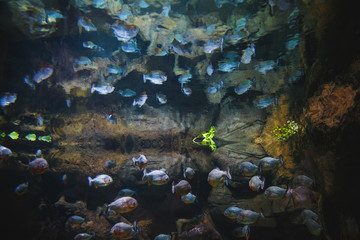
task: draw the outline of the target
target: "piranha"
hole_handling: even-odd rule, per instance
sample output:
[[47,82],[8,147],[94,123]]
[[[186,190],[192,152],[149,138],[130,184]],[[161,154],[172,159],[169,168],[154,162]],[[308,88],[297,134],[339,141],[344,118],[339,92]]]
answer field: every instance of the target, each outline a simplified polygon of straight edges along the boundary
[[144,93],[141,93],[138,99],[139,100],[135,100],[134,98],[132,105],[133,106],[139,105],[138,106],[140,109],[145,103],[148,97],[146,93],[147,92],[142,92]]
[[258,192],[260,188],[263,189],[264,189],[265,182],[265,178],[260,179],[260,176],[254,176],[250,179],[249,183],[249,186],[251,190]]
[[89,240],[93,238],[95,238],[95,233],[90,234],[86,233],[80,233],[74,236],[74,240]]
[[125,90],[118,90],[118,92],[121,96],[126,97],[131,97],[136,95],[136,92],[130,89],[126,88]]
[[176,196],[179,198],[181,196],[187,195],[191,190],[191,186],[188,181],[184,180],[181,180],[180,182],[175,185],[174,181],[172,184],[172,193],[175,194],[176,192]]
[[139,30],[139,29],[136,25],[126,24],[122,23],[121,21],[117,20],[110,26],[113,30],[115,37],[120,41],[126,42],[133,38],[138,34]]
[[142,169],[146,168],[147,164],[147,159],[143,154],[139,154],[138,158],[137,159],[133,157],[132,157],[131,161],[132,159],[133,166],[137,166],[139,170],[144,170]]
[[247,176],[249,177],[253,176],[257,173],[258,169],[258,168],[259,167],[251,162],[243,162],[239,165],[239,169],[243,176]]
[[190,191],[188,194],[184,195],[181,196],[181,201],[185,203],[186,204],[190,204],[195,202],[196,198],[195,194],[194,196]]
[[111,228],[110,233],[115,237],[122,239],[130,239],[134,237],[139,233],[141,232],[141,228],[136,226],[136,220],[132,225],[122,222],[117,223]]
[[192,168],[188,167],[186,167],[183,174],[184,178],[186,178],[190,180],[195,176],[195,172]]
[[170,235],[164,234],[160,234],[158,235],[153,239],[156,240],[171,240],[172,238],[172,236]]
[[277,167],[279,162],[283,167],[284,163],[283,160],[283,156],[281,155],[280,154],[278,159],[270,157],[265,157],[259,160],[258,164],[260,169],[260,171],[264,171],[271,170]]
[[92,86],[90,90],[91,93],[94,93],[96,91],[100,94],[105,95],[113,92],[115,88],[114,86],[109,85],[105,85],[97,87],[93,86],[95,85],[93,83]]
[[287,189],[282,188],[277,186],[271,186],[267,188],[264,193],[264,197],[269,200],[273,200],[280,199],[286,196]]
[[133,211],[138,206],[138,202],[134,198],[127,196],[126,197],[122,197],[117,199],[108,205],[106,205],[106,208],[105,213],[109,212],[114,212],[115,214],[116,215],[121,213],[125,213]]
[[159,103],[162,104],[166,104],[167,102],[167,100],[166,95],[160,93],[156,93],[156,97]]
[[242,211],[244,210],[240,208],[235,206],[231,206],[227,208],[224,212],[224,214],[227,218],[232,219],[237,219],[238,216],[241,211]]
[[110,160],[105,163],[105,168],[114,168],[116,166],[116,162],[114,160]]
[[250,235],[250,227],[247,225],[243,226],[241,226],[234,229],[232,233],[235,238],[246,238],[246,240],[248,240]]
[[12,93],[6,92],[4,93],[3,93],[1,98],[0,99],[0,106],[3,107],[10,105],[10,104],[15,102],[17,98],[17,94],[16,93]]
[[136,192],[130,189],[122,189],[118,192],[117,196],[118,198],[121,197],[132,197]]
[[39,83],[44,80],[50,77],[53,73],[53,69],[52,65],[48,64],[44,64],[44,66],[40,67],[41,68],[37,71],[33,77],[33,81],[36,83]]
[[153,170],[148,173],[147,172],[145,168],[143,171],[143,174],[142,181],[147,181],[149,186],[154,185],[163,185],[167,183],[169,179],[169,177],[164,169],[157,170]]
[[80,34],[83,27],[83,29],[86,29],[84,30],[88,32],[93,31],[97,31],[97,29],[90,19],[84,16],[83,17],[79,17],[78,20],[78,25]]
[[294,177],[292,181],[292,185],[295,187],[300,186],[304,186],[309,188],[313,185],[314,181],[312,179],[305,175],[299,175],[295,177]]
[[12,151],[8,148],[1,145],[0,146],[0,157],[6,157],[6,156],[8,157],[12,155]]
[[313,219],[306,219],[304,223],[307,228],[311,234],[315,236],[319,236],[321,233],[323,229],[322,225],[317,222]]
[[228,167],[227,171],[223,171],[218,168],[214,168],[208,175],[208,179],[207,180],[211,186],[215,188],[224,186],[224,182],[227,186],[228,184],[228,179],[230,179],[231,181],[232,178],[230,174],[230,170]]
[[159,71],[152,71],[148,74],[143,74],[143,80],[145,84],[147,79],[148,80],[154,84],[160,85],[164,83],[163,82],[167,81],[167,76],[163,73]]
[[24,195],[28,190],[29,184],[28,182],[24,182],[26,183],[22,183],[17,186],[14,191],[18,196]]
[[89,186],[94,185],[95,187],[95,188],[108,186],[108,185],[112,183],[113,179],[109,176],[105,174],[100,174],[102,175],[97,175],[93,180],[90,176],[89,178],[88,176]]
[[242,224],[249,225],[247,224],[252,224],[256,222],[261,218],[264,219],[264,214],[263,216],[262,208],[260,212],[260,213],[255,212],[251,210],[244,210],[239,213],[237,219],[238,222]]
[[33,160],[34,161],[29,162],[29,168],[31,173],[34,174],[42,174],[48,169],[48,165],[47,161],[44,158],[38,157]]
[[241,95],[248,91],[252,86],[255,86],[255,82],[256,80],[254,76],[252,79],[247,79],[242,82],[235,88],[234,89],[234,90],[237,95]]
[[84,223],[87,224],[87,216],[83,217],[85,218],[76,215],[72,215],[74,216],[70,216],[66,221],[65,224],[70,226],[73,227],[76,225],[80,225]]
[[318,221],[319,216],[317,215],[319,214],[317,214],[312,211],[308,209],[304,209],[301,213],[300,215],[304,222],[305,224],[305,221],[309,219],[314,219],[312,220]]

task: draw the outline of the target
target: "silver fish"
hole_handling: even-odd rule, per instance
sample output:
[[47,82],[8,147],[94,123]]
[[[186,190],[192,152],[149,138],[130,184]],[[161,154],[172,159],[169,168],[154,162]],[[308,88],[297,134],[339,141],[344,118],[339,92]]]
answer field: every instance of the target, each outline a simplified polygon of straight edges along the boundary
[[224,186],[224,183],[228,184],[228,179],[232,179],[229,168],[228,167],[227,171],[223,171],[218,168],[214,168],[208,175],[208,179],[207,180],[211,186],[215,188]]
[[153,170],[150,172],[148,174],[145,168],[143,172],[143,176],[142,180],[144,181],[147,181],[149,186],[152,185],[163,185],[167,183],[169,179],[169,177],[165,171],[161,169],[162,170]]
[[141,169],[142,171],[145,167],[146,168],[148,160],[147,159],[143,154],[139,154],[138,158],[137,159],[133,157],[132,157],[131,161],[132,160],[133,165],[138,167],[140,171]]
[[248,48],[247,48],[244,50],[242,52],[241,62],[245,64],[247,64],[251,62],[252,56],[253,55],[255,54],[255,46],[252,42],[252,44],[249,44]]
[[127,24],[123,24],[119,21],[117,21],[110,26],[113,30],[115,37],[120,41],[126,42],[133,38],[138,34],[139,30],[139,28],[135,25]]
[[28,191],[29,183],[27,182],[23,183],[22,183],[17,186],[14,191],[15,191],[15,193],[19,196],[23,195]]
[[108,205],[107,204],[105,213],[106,212],[110,211],[115,213],[115,215],[122,213],[125,213],[133,211],[136,207],[137,209],[138,204],[137,200],[131,197],[127,196],[125,196],[117,199]]
[[141,108],[145,103],[148,97],[146,93],[147,92],[143,92],[139,97],[138,100],[135,100],[135,98],[132,104],[132,106],[134,106],[138,105],[139,108]]
[[90,19],[84,16],[85,17],[79,17],[78,20],[78,24],[79,30],[81,33],[81,29],[84,28],[86,32],[93,31],[97,31],[97,29],[91,21]]
[[110,184],[113,182],[113,179],[109,176],[105,174],[100,174],[102,175],[98,175],[93,179],[90,177],[88,177],[89,186],[94,185],[95,187],[95,188],[108,186]]
[[92,86],[90,90],[91,93],[94,93],[96,91],[100,94],[105,95],[113,92],[115,88],[116,87],[114,87],[110,85],[105,85],[97,87],[93,84],[92,85]]
[[147,79],[148,80],[154,84],[160,85],[164,83],[163,82],[167,81],[167,76],[163,73],[159,71],[153,71],[148,74],[143,74],[143,80],[145,84]]
[[38,71],[33,77],[33,81],[37,83],[39,83],[44,80],[50,77],[53,73],[53,68],[50,64],[49,66],[41,67]]
[[90,234],[86,233],[80,233],[76,235],[75,234],[74,240],[91,240],[89,239],[95,238],[95,233]]
[[214,70],[213,66],[212,65],[211,63],[206,69],[207,74],[210,76],[213,74]]
[[264,197],[269,200],[281,199],[281,198],[285,197],[287,191],[288,190],[277,186],[271,186],[267,188],[264,193]]
[[35,90],[35,85],[33,81],[31,79],[29,75],[26,75],[23,80],[24,80],[24,82],[34,90]]
[[130,89],[126,88],[125,90],[118,90],[118,92],[121,96],[126,97],[131,97],[136,95],[136,92]]
[[250,186],[251,190],[258,192],[260,188],[263,189],[265,184],[265,178],[260,179],[260,177],[258,176],[254,176],[250,179],[249,184],[249,188]]
[[136,224],[136,220],[132,225],[122,222],[117,223],[111,228],[110,233],[115,237],[117,237],[121,239],[129,239],[134,237],[140,232],[140,228],[137,228]]
[[156,93],[156,97],[159,103],[162,104],[166,104],[167,102],[167,100],[166,95],[160,93]]
[[184,195],[181,196],[181,201],[182,201],[187,204],[194,203],[196,199],[196,196],[194,195],[190,192],[188,194]]
[[251,210],[242,210],[238,215],[237,221],[242,224],[248,225],[246,224],[252,224],[256,222],[261,218],[265,219],[264,218],[264,214],[263,216],[262,210],[260,213],[255,212]]
[[258,166],[250,162],[243,162],[239,165],[239,169],[243,176],[253,176],[257,173],[258,169]]
[[224,212],[224,214],[227,218],[232,219],[237,219],[238,216],[241,211],[242,211],[244,210],[240,208],[235,206],[231,206],[227,208]]
[[0,146],[0,157],[6,156],[10,156],[12,155],[12,151],[6,147],[5,147],[1,145]]
[[192,90],[190,88],[186,87],[180,89],[182,90],[182,91],[185,95],[190,96],[192,94]]

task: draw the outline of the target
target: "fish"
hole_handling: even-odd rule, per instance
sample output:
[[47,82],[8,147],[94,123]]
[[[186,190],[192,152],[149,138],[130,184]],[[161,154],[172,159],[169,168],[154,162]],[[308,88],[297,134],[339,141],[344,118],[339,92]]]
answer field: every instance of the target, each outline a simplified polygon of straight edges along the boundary
[[134,98],[132,105],[133,106],[139,105],[138,106],[140,109],[145,103],[148,97],[146,93],[147,92],[142,92],[144,93],[141,93],[138,99],[139,100],[135,100]]
[[61,179],[63,183],[63,184],[67,184],[68,180],[68,178],[67,174],[64,174]]
[[0,157],[8,156],[6,157],[8,157],[12,155],[12,151],[8,148],[1,145],[0,146]]
[[163,72],[157,71],[152,71],[148,74],[143,74],[143,80],[145,84],[148,79],[151,83],[159,85],[163,84],[163,82],[167,81],[167,77]]
[[284,165],[283,158],[282,154],[281,156],[280,154],[278,159],[270,157],[265,157],[259,160],[258,164],[259,166],[260,172],[263,171],[271,170],[278,166],[278,163],[281,163],[279,164]]
[[123,75],[125,72],[125,70],[119,66],[107,66],[107,69],[109,73],[114,74],[118,74],[122,73]]
[[314,194],[312,190],[307,187],[303,186],[297,186],[297,187],[290,189],[288,186],[288,189],[286,193],[286,197],[291,197],[295,208],[303,208],[312,209],[317,203],[317,198]]
[[102,175],[98,175],[93,179],[90,177],[88,177],[89,186],[95,185],[95,188],[108,186],[110,184],[113,182],[113,179],[109,176],[105,174],[100,174]]
[[47,23],[55,23],[57,19],[64,19],[65,17],[66,16],[62,15],[60,11],[56,9],[48,10],[45,9],[45,13],[46,17],[45,16],[46,22]]
[[172,236],[170,235],[164,234],[160,234],[158,235],[153,239],[156,240],[171,240],[172,238]]
[[124,20],[123,21],[127,20],[130,16],[133,17],[133,15],[129,7],[129,9],[125,8],[129,6],[125,4],[124,4],[122,9],[119,10],[119,13],[116,14],[116,18],[120,20]]
[[175,196],[179,197],[188,194],[191,190],[191,186],[188,181],[184,180],[181,180],[180,182],[175,185],[174,181],[172,184],[172,193],[177,195]]
[[130,40],[126,42],[122,42],[121,44],[121,48],[124,52],[131,53],[137,53],[135,52],[139,53],[140,56],[141,54],[141,48],[138,48],[137,43],[135,39],[130,39]]
[[25,83],[29,86],[34,90],[35,90],[35,85],[33,81],[31,79],[29,75],[26,75],[23,79]]
[[214,70],[213,66],[212,65],[211,63],[206,69],[207,74],[210,76],[213,74]]
[[125,90],[118,90],[118,92],[121,96],[126,97],[131,97],[136,95],[136,92],[130,89],[126,88]]
[[68,108],[72,107],[71,106],[71,100],[69,99],[65,99],[65,103]]
[[65,224],[68,225],[72,226],[72,227],[76,225],[80,225],[84,223],[87,224],[87,216],[83,217],[85,218],[76,215],[72,215],[74,216],[70,216],[66,221]]
[[43,126],[44,120],[41,115],[36,115],[37,122],[39,126]]
[[226,72],[231,72],[240,66],[240,62],[225,62],[219,65],[219,71]]
[[304,186],[309,188],[313,185],[314,181],[312,179],[305,175],[299,175],[295,177],[294,177],[292,181],[293,186],[295,187],[300,186]]
[[263,189],[264,189],[265,182],[265,178],[260,179],[260,176],[253,176],[249,181],[249,186],[251,190],[258,192],[260,188]]
[[191,43],[187,43],[183,44],[175,38],[174,38],[172,43],[169,46],[169,50],[171,50],[177,54],[181,56],[185,56],[187,53],[190,54],[191,54]]
[[133,38],[138,34],[139,30],[139,28],[135,25],[129,24],[125,24],[118,20],[115,22],[110,26],[113,30],[115,37],[120,41],[126,42]]
[[169,13],[171,9],[171,3],[172,2],[169,1],[165,2],[162,8],[161,16],[162,15],[166,17],[169,17]]
[[90,234],[86,233],[77,233],[79,234],[75,235],[74,240],[89,240],[93,238],[95,238],[95,233]]
[[295,34],[289,38],[287,42],[286,43],[286,48],[289,52],[290,51],[296,48],[296,47],[299,43],[299,34],[297,33]]
[[308,209],[303,209],[300,215],[304,222],[305,224],[305,221],[309,219],[314,219],[312,220],[318,221],[319,217],[318,214],[317,214],[312,211]]
[[105,114],[106,119],[112,124],[117,124],[117,119],[111,114]]
[[139,170],[144,170],[142,169],[146,168],[147,164],[147,159],[143,154],[139,154],[138,158],[137,159],[133,157],[132,157],[131,161],[132,159],[133,166],[137,166]]
[[260,62],[255,66],[255,70],[259,71],[260,73],[264,74],[268,73],[266,72],[275,68],[275,66],[277,66],[279,62],[279,60],[276,61],[276,62],[272,60],[267,60],[269,61],[262,61]]
[[37,71],[33,77],[33,81],[38,84],[39,83],[44,80],[50,77],[53,73],[53,67],[49,64],[45,65],[47,66],[42,67]]
[[185,95],[190,96],[192,94],[192,90],[190,88],[186,87],[180,89],[182,90],[182,91]]
[[278,102],[278,96],[272,97],[268,95],[260,95],[262,96],[258,96],[255,100],[254,98],[253,103],[255,106],[256,107],[261,109],[266,108],[272,104],[273,104],[277,106]]
[[264,216],[262,210],[258,213],[251,210],[243,210],[238,214],[237,221],[238,222],[245,225],[256,223],[260,218],[264,219]]
[[158,170],[153,170],[148,173],[147,172],[145,168],[143,171],[143,174],[142,181],[147,181],[149,186],[154,185],[163,185],[167,183],[169,179],[169,177],[166,172],[162,169]]
[[156,93],[156,97],[159,103],[162,104],[166,104],[167,102],[167,100],[166,95],[160,93]]
[[115,237],[121,239],[130,239],[134,237],[139,233],[141,232],[140,227],[138,228],[136,224],[136,221],[134,221],[133,225],[132,225],[122,222],[117,223],[111,228],[110,233]]
[[122,189],[118,192],[117,197],[133,197],[131,196],[135,195],[136,192],[130,189]]
[[287,191],[288,190],[277,186],[271,186],[267,188],[264,193],[264,197],[269,200],[273,200],[280,199],[284,197],[285,197]]
[[106,205],[106,209],[105,211],[106,213],[110,211],[114,213],[117,215],[123,213],[127,213],[133,211],[136,207],[137,209],[138,204],[137,200],[131,197],[127,196],[125,196],[117,199],[108,205]]
[[321,233],[323,229],[322,225],[317,222],[313,219],[309,218],[311,219],[304,220],[306,221],[304,223],[307,228],[311,234],[315,236],[319,236]]
[[3,107],[10,105],[10,104],[15,102],[17,98],[17,94],[15,93],[4,92],[2,95],[2,97],[0,99],[0,106]]
[[92,68],[94,66],[92,66],[93,64],[91,60],[87,57],[82,56],[80,57],[79,58],[74,60],[73,66],[73,70],[76,72],[80,70],[88,68]]
[[226,185],[228,185],[228,179],[232,179],[230,172],[230,170],[228,167],[227,171],[223,171],[218,168],[214,168],[208,175],[208,179],[207,180],[212,187],[214,188],[223,187],[225,182]]
[[94,8],[103,9],[107,7],[108,7],[108,3],[107,0],[92,0],[92,5]]
[[190,192],[188,194],[184,195],[183,195],[180,197],[182,202],[184,202],[186,204],[190,204],[195,202],[196,200],[196,196],[194,195]]
[[187,84],[187,83],[191,82],[192,74],[185,74],[181,75],[178,79],[178,81],[181,85],[182,88],[183,86],[183,84]]
[[33,160],[34,161],[29,162],[29,167],[31,174],[43,174],[48,168],[48,163],[44,158],[38,157]]
[[188,167],[186,167],[183,174],[184,178],[186,178],[190,180],[194,178],[195,174],[195,172],[192,168]]
[[112,168],[116,167],[116,162],[114,160],[110,160],[105,163],[105,168]]
[[88,32],[93,31],[97,31],[97,29],[90,19],[84,16],[80,17],[78,19],[78,25],[80,34],[81,32],[82,27],[84,30]]
[[247,64],[251,62],[252,57],[255,53],[255,44],[251,43],[252,44],[249,44],[247,48],[244,50],[242,50],[241,64],[242,63]]
[[252,79],[247,79],[242,82],[235,88],[234,89],[234,90],[237,95],[241,95],[248,91],[251,87],[255,85],[255,82],[256,80],[254,76]]
[[149,6],[149,4],[143,0],[139,0],[132,3],[134,6],[137,6],[141,8],[148,8]]
[[231,206],[227,208],[224,212],[224,214],[227,218],[232,219],[237,219],[238,215],[241,211],[242,211],[244,210],[240,208],[235,206]]
[[82,43],[83,47],[87,48],[100,52],[105,51],[104,48],[101,47],[96,44],[95,44],[91,41],[86,41]]
[[35,154],[37,158],[38,156],[38,158],[42,157],[42,151],[39,149],[38,149]]
[[93,84],[92,85],[92,86],[90,90],[91,93],[94,93],[96,91],[100,94],[105,95],[113,92],[115,88],[114,86],[108,85],[104,85],[97,87]]
[[28,190],[29,184],[28,182],[24,182],[26,183],[22,183],[17,186],[14,191],[18,196],[24,195]]
[[247,177],[253,176],[257,173],[258,169],[258,166],[250,162],[243,162],[239,165],[239,169],[243,176],[249,176]]
[[227,42],[229,42],[233,45],[237,44],[240,41],[248,36],[250,34],[247,31],[242,29],[243,30],[238,31],[238,33],[234,33],[226,37]]
[[203,51],[206,53],[211,54],[217,49],[220,48],[221,53],[222,52],[223,46],[224,38],[221,38],[217,40],[211,40],[211,39],[206,42],[203,47]]
[[245,238],[247,240],[249,239],[250,233],[250,227],[247,225],[243,226],[241,226],[234,229],[232,233],[235,238]]

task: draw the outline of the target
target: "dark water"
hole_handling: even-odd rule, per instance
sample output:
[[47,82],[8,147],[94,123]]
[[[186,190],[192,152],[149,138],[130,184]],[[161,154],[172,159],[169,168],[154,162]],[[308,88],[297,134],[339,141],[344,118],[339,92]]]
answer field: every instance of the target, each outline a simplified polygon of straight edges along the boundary
[[[349,192],[342,187],[357,182],[355,166],[349,174],[349,165],[356,166],[356,134],[359,130],[357,91],[349,111],[339,117],[341,123],[335,127],[317,125],[306,115],[313,95],[321,95],[321,85],[334,83],[358,88],[358,72],[348,66],[357,60],[358,46],[350,40],[349,46],[355,46],[351,57],[341,57],[340,49],[332,47],[340,42],[345,54],[351,56],[344,40],[336,41],[334,30],[347,21],[337,16],[351,11],[344,7],[337,12],[338,1],[295,1],[289,0],[267,1],[220,1],[216,0],[172,1],[168,16],[162,12],[168,5],[167,1],[33,1],[1,1],[1,36],[0,93],[3,100],[10,93],[16,93],[16,102],[2,104],[0,119],[0,144],[13,152],[11,156],[1,155],[0,176],[3,215],[5,220],[4,237],[8,232],[12,239],[72,239],[79,233],[95,233],[95,239],[116,239],[109,230],[118,222],[132,224],[135,220],[142,230],[130,236],[135,239],[153,239],[160,234],[169,234],[174,239],[237,239],[232,230],[244,225],[237,219],[228,219],[223,212],[231,206],[262,213],[266,216],[250,223],[249,239],[356,239],[358,218],[354,199],[356,186]],[[285,165],[279,163],[270,170],[259,170],[253,174],[265,179],[264,188],[256,192],[248,188],[251,177],[242,175],[239,164],[249,161],[260,166],[259,159],[269,156],[276,158],[282,153]],[[113,216],[103,213],[122,188],[134,189],[138,206],[132,211]],[[150,187],[143,179],[144,171],[133,165],[130,158],[144,154],[148,160],[146,171],[165,168],[169,179],[164,185]],[[186,204],[171,191],[171,185],[183,180],[186,167],[192,167],[196,173],[193,179],[187,179],[196,198],[194,203]],[[124,41],[118,40],[112,28],[130,25],[140,31],[130,41],[135,40],[139,49],[134,52],[125,52],[120,48]],[[231,172],[228,185],[214,188],[208,183],[208,173],[215,168]],[[300,130],[284,141],[277,139],[270,131],[283,125],[288,121],[295,121]],[[194,144],[193,138],[208,130],[215,125],[215,152],[207,146]],[[39,148],[49,167],[43,174],[33,174],[28,163],[36,158],[35,153]],[[311,232],[301,215],[304,208],[317,213],[318,233]],[[293,179],[299,175],[307,175],[315,183],[305,187],[309,192],[297,194]],[[269,200],[264,197],[264,190],[271,186],[283,187],[288,194],[275,200]],[[101,173],[111,176],[113,181],[106,187],[89,186],[88,177],[93,178]],[[154,84],[142,77],[152,71],[160,71],[168,77],[164,84]],[[53,72],[37,84],[33,76],[45,67],[50,67]],[[87,217],[87,222],[72,227],[66,220],[73,215]],[[245,93],[238,95],[234,90],[246,80],[256,79]],[[86,24],[97,27],[96,31],[87,31],[79,25],[78,19],[84,16],[90,19]],[[106,85],[115,88],[104,94],[89,89]],[[136,92],[134,97],[122,97],[118,91],[128,88]],[[131,105],[144,93],[149,97],[141,107]],[[28,182],[28,188],[23,195],[16,194],[17,185]],[[76,61],[81,57],[87,57],[91,62],[77,69]],[[222,63],[234,63],[236,68],[227,72],[220,70]],[[110,73],[108,66],[120,66],[125,72],[116,74]],[[191,80],[180,85],[179,76],[192,73]],[[338,32],[344,34],[352,32],[355,40],[360,30],[351,31],[349,27]],[[161,104],[155,96],[160,93],[166,95],[167,103]],[[105,162],[111,159],[117,163],[114,168],[105,168]],[[269,103],[261,108],[255,102],[260,99],[268,99]],[[83,47],[85,41],[93,41],[93,49]],[[51,142],[41,141],[38,136],[51,136]],[[36,134],[35,142],[24,137],[29,134]],[[207,53],[205,46],[211,43],[214,50]],[[208,75],[206,68],[211,65],[214,71]],[[20,135],[11,139],[10,132],[16,132]],[[110,115],[117,121],[112,123],[106,118]],[[218,86],[214,94],[207,88]],[[340,161],[345,158],[351,159],[346,165]],[[191,94],[185,94],[186,87],[191,89]],[[28,75],[30,80],[25,84],[24,77]],[[130,29],[119,33],[126,36]],[[326,80],[330,76],[344,76]],[[336,50],[331,55],[327,48]],[[65,173],[68,180],[61,181]],[[231,39],[240,36],[238,42]],[[184,54],[178,51],[179,44]],[[156,55],[165,51],[165,56]],[[266,60],[266,66],[260,66]],[[131,16],[125,17],[127,11]]]

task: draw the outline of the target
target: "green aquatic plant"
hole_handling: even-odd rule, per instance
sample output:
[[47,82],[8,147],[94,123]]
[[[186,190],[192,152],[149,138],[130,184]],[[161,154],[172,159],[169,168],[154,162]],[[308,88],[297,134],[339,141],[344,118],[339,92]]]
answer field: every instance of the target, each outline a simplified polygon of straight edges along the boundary
[[273,129],[271,132],[275,138],[281,141],[286,141],[290,137],[298,132],[300,128],[300,125],[294,121],[292,121],[288,120],[285,125],[281,127],[279,126]]
[[1,137],[5,137],[6,135],[3,131],[0,135]]
[[26,134],[25,138],[30,141],[35,141],[36,139],[36,135],[32,133],[27,135]]
[[17,132],[14,131],[9,134],[7,135],[14,140],[18,139],[19,135]]
[[[193,139],[193,142],[199,145],[209,146],[212,150],[213,151],[217,150],[216,149],[216,145],[213,139],[214,135],[215,135],[215,131],[216,131],[214,126],[211,126],[210,130],[207,132],[203,132],[199,135]],[[197,140],[198,138],[202,138],[204,139],[200,142],[196,142],[196,138]]]
[[52,139],[51,136],[40,136],[39,135],[38,140],[42,141],[51,142]]

